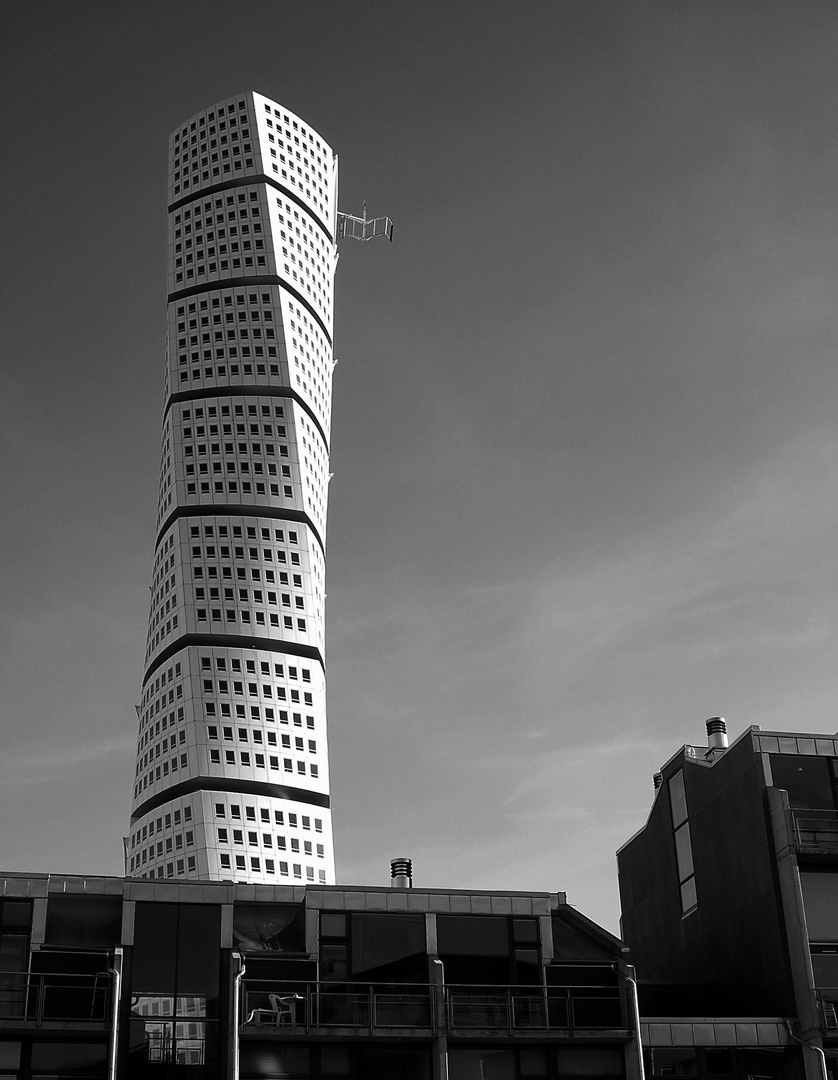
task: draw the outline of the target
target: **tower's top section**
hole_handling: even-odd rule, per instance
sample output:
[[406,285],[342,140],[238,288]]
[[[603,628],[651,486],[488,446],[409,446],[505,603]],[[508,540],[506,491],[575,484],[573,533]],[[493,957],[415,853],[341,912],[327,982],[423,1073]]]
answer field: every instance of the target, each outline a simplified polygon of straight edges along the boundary
[[243,181],[266,182],[284,191],[314,218],[333,243],[336,233],[337,159],[331,148],[315,130],[288,109],[255,92],[248,92],[227,99],[203,110],[179,126],[170,136],[168,202],[170,209],[192,199],[206,189]]

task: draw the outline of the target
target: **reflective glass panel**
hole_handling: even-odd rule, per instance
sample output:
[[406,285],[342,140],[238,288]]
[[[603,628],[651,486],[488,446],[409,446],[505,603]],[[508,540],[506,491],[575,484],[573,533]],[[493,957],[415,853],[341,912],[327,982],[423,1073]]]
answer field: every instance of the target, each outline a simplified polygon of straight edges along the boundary
[[798,809],[834,809],[835,805],[829,767],[829,759],[796,755],[781,755],[770,755],[773,786],[784,789],[788,792],[790,807]]
[[680,770],[670,778],[668,783],[671,807],[673,826],[675,828],[687,819],[687,810],[683,770]]

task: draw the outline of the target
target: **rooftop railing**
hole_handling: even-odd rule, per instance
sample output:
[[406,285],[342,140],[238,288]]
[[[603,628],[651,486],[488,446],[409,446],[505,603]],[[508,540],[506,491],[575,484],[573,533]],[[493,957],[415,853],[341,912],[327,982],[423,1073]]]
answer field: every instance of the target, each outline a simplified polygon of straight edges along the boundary
[[34,1022],[38,1026],[51,1023],[78,1023],[101,1024],[109,1021],[111,992],[111,978],[108,972],[93,974],[12,973],[0,971],[0,1021]]

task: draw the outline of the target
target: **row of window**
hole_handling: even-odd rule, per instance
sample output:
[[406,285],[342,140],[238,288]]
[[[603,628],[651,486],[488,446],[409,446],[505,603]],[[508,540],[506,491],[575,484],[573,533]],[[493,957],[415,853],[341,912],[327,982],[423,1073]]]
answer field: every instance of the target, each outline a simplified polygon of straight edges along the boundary
[[[186,732],[183,728],[179,733],[164,737],[161,741],[153,745],[146,751],[139,754],[135,770],[135,775],[139,775],[142,769],[147,768],[152,762],[168,752],[186,744]],[[145,732],[142,738],[150,737],[150,732]]]
[[[315,832],[321,833],[323,829],[323,819],[293,812],[287,813],[283,810],[273,810],[273,820],[275,824],[284,827],[287,819],[287,827],[295,829],[299,827],[308,832],[313,826]],[[233,802],[228,806],[222,802],[216,802],[214,807],[216,819],[227,819],[229,810],[229,817],[233,822],[242,820],[241,805]],[[244,805],[244,820],[251,822],[257,821],[256,806],[252,805]],[[266,824],[271,823],[271,809],[264,807],[259,807],[259,821]]]
[[181,706],[177,712],[177,719],[174,711],[169,714],[165,714],[154,723],[147,723],[150,717],[144,717],[140,724],[140,734],[138,740],[138,754],[154,738],[160,736],[161,732],[166,732],[167,728],[174,729],[177,723],[184,721],[184,710]]
[[[221,737],[225,741],[234,741],[235,737],[240,742],[248,743],[252,739],[255,744],[259,745],[263,744],[263,733],[269,746],[277,746],[277,732],[270,731],[262,732],[260,728],[249,729],[245,727],[237,727],[235,736],[233,726],[221,726]],[[219,728],[215,725],[207,725],[207,740],[212,741],[219,741]],[[280,734],[280,744],[283,749],[291,750],[291,736],[287,734]],[[294,749],[299,752],[303,752],[306,748],[305,741],[302,737],[294,737]],[[316,740],[308,739],[307,744],[308,753],[317,754]]]
[[[303,880],[303,871],[305,871],[305,880],[311,882],[315,881],[315,868],[311,866],[302,867],[300,863],[293,863],[289,874],[289,864],[284,861],[278,861],[278,869],[274,859],[264,858],[264,872],[269,875],[278,874],[283,877],[292,877],[296,880]],[[243,872],[261,873],[261,861],[259,856],[251,856],[249,860],[249,869],[244,855],[235,855],[235,871]],[[219,864],[222,871],[232,869],[231,856],[225,853],[219,853]],[[326,884],[326,869],[319,869],[317,873],[319,882]]]
[[193,133],[190,141],[194,145],[198,140],[198,133],[209,123],[218,118],[219,125],[224,116],[228,116],[228,122],[232,125],[237,115],[244,113],[241,117],[242,123],[247,122],[247,105],[243,99],[235,103],[226,104],[222,104],[216,107],[217,113],[214,109],[192,121],[189,126],[184,125],[183,130],[174,133],[174,143],[186,143],[189,138],[189,132]]
[[[266,769],[287,774],[295,774],[295,760],[290,758],[282,758],[280,767],[280,758],[275,755],[268,755],[266,764],[266,755],[257,752],[243,751],[224,750],[223,762],[220,750],[210,749],[209,754],[210,765],[223,765],[233,767],[240,766],[249,769]],[[296,775],[303,776],[309,775],[313,778],[319,778],[319,765],[296,759]]]
[[[276,444],[272,442],[235,442],[231,441],[223,443],[219,442],[201,443],[194,445],[190,442],[185,442],[182,446],[181,451],[184,458],[192,458],[209,454],[217,457],[222,454],[231,455],[237,452],[240,455],[260,456],[264,453],[267,457],[289,457],[289,450],[287,444]],[[227,471],[234,471],[236,459],[227,461]],[[290,469],[286,466],[283,475],[290,477]]]
[[[280,851],[290,850],[294,854],[301,854],[301,841],[295,837],[287,838],[282,835],[265,832],[247,831],[247,845],[253,847],[261,847],[268,850],[275,848]],[[217,844],[228,846],[232,844],[238,846],[244,846],[244,831],[240,829],[232,829],[232,842],[228,828],[220,827],[217,830]],[[310,841],[302,841],[302,853],[311,858],[316,853],[317,858],[325,858],[325,846],[319,843],[315,845]]]
[[146,848],[141,849],[135,857],[134,865],[141,864],[153,861],[155,857],[159,858],[184,849],[184,847],[194,847],[194,830],[186,830],[185,833],[176,833],[169,837],[151,844]]
[[[140,877],[151,878],[157,877],[157,878],[181,876],[185,875],[187,872],[193,876],[196,872],[196,857],[192,855],[185,858],[186,866],[184,866],[184,859],[179,859],[165,864],[165,869],[162,864],[155,870],[149,871],[136,875]],[[134,871],[139,864],[137,860],[131,859],[131,870]]]
[[[206,132],[201,132],[201,138],[208,141],[194,144],[190,150],[190,144],[186,143],[175,147],[174,167],[177,168],[182,165],[187,169],[189,160],[195,159],[220,145],[224,146],[229,142],[235,142],[249,137],[249,128],[243,126],[239,129],[235,115],[230,120],[229,129],[225,120],[218,121],[217,130],[215,125],[211,125]],[[247,116],[242,116],[242,125],[247,124]]]
[[162,717],[153,722],[154,714],[152,710],[142,716],[139,729],[141,734],[138,745],[140,749],[153,738],[160,735],[161,731],[165,732],[168,724],[169,729],[173,729],[178,724],[184,722],[184,709],[181,705],[177,710],[177,715],[174,710],[169,714],[164,713]]
[[166,779],[169,775],[188,768],[188,755],[184,753],[179,756],[176,754],[151,768],[138,779],[134,787],[134,795],[136,799],[142,792],[146,790],[156,782]]
[[[264,254],[257,256],[254,263],[253,255],[244,257],[238,256],[230,258],[219,259],[218,262],[202,263],[196,267],[188,266],[184,269],[175,270],[175,281],[179,284],[186,280],[211,274],[241,271],[256,267],[265,268],[267,264]],[[176,266],[180,266],[181,262],[176,262]]]
[[188,823],[192,821],[192,807],[188,805],[182,809],[176,807],[171,811],[157,817],[156,820],[152,818],[132,835],[132,849],[157,833],[159,835],[173,828],[179,827],[182,821]]
[[[182,243],[175,243],[175,267],[188,266],[194,262],[205,258],[212,259],[217,256],[236,255],[241,251],[246,252],[254,250],[264,251],[264,241],[261,237],[252,241],[248,239],[242,239],[241,245],[238,240],[230,240],[228,249],[228,242],[219,242],[217,251],[213,240],[206,250],[202,248],[194,252],[187,251],[185,255],[179,253],[184,251]],[[231,236],[237,236],[239,231],[236,227],[229,230]],[[249,234],[250,226],[242,226],[242,234]],[[254,228],[254,232],[261,232],[261,225],[257,224]],[[263,257],[257,264],[262,266],[267,265]],[[221,264],[222,269],[228,268],[222,257]],[[205,269],[199,265],[198,273],[204,273]],[[227,230],[219,230],[226,237]],[[210,273],[214,270],[214,266],[210,263]],[[244,265],[253,266],[252,260]],[[234,260],[233,266],[241,266],[240,261],[237,265]],[[204,340],[210,341],[208,334]],[[273,333],[265,335],[273,337]],[[222,340],[222,336],[215,339]]]
[[[264,336],[267,340],[275,339],[276,335],[275,327],[269,326],[263,327],[252,322],[248,325],[231,326],[227,325],[222,329],[213,329],[212,333],[204,330],[200,335],[194,334],[188,338],[190,347],[200,344],[207,344],[213,341],[217,342],[255,339],[260,340]],[[187,345],[187,336],[178,337],[178,349],[185,349]],[[227,324],[231,324],[235,321],[232,313],[228,313],[225,320]],[[240,321],[246,319],[248,313],[244,310],[238,312]],[[217,315],[212,318],[215,325],[221,324],[221,315]],[[268,319],[272,318],[272,314],[269,310],[264,316]]]
[[[243,164],[240,157],[236,157],[232,162],[227,161],[222,165],[214,165],[211,171],[213,180],[219,180],[223,174],[229,174],[233,171],[242,170]],[[173,194],[176,195],[190,188],[190,184],[199,184],[197,175],[192,182],[189,177],[184,178],[173,186]],[[203,181],[210,181],[210,170],[206,169],[201,175]],[[246,158],[244,168],[253,168],[253,158]]]
[[[271,683],[264,683],[248,682],[246,693],[255,697],[262,696],[270,699],[275,696],[277,700],[286,701],[286,688],[281,686],[275,686]],[[227,695],[231,692],[228,680],[220,679],[216,682],[205,679],[201,681],[203,694],[211,694],[215,693]],[[244,683],[234,680],[232,686],[232,694],[241,695],[245,693]],[[291,688],[290,695],[292,702],[300,702],[299,690]],[[307,691],[302,694],[305,705],[312,705],[312,693]],[[304,682],[310,682],[310,669],[304,669]],[[282,677],[282,664],[275,665],[279,673],[278,677]],[[296,678],[296,668],[289,667],[289,677],[292,678],[290,672],[294,670]]]
[[[233,415],[238,418],[246,415],[251,418],[261,414],[262,417],[270,417],[272,414],[278,418],[284,418],[284,406],[260,403],[260,407],[250,401],[243,403],[236,403],[233,407]],[[205,410],[203,406],[194,406],[194,417],[196,421],[204,418]],[[182,421],[189,421],[193,415],[193,410],[189,408],[183,408],[180,413]],[[207,418],[215,418],[218,414],[218,407],[210,404],[206,409]],[[222,416],[230,416],[230,405],[221,405],[220,410]]]
[[[262,321],[273,322],[273,306],[275,299],[270,292],[255,293],[220,292],[210,294],[199,299],[187,301],[177,306],[177,333],[184,333],[187,328],[187,314],[189,315],[188,326],[190,333],[198,330],[199,320],[190,316],[200,313],[200,325],[202,329],[210,326],[209,311],[213,311],[213,324],[219,323],[222,305],[225,310],[225,323],[233,322],[232,312],[227,312],[226,308],[233,308],[234,299],[239,323],[246,319],[252,323]],[[190,343],[197,344],[197,337],[190,337]],[[270,307],[259,308],[259,302]],[[245,307],[246,301],[250,308]]]

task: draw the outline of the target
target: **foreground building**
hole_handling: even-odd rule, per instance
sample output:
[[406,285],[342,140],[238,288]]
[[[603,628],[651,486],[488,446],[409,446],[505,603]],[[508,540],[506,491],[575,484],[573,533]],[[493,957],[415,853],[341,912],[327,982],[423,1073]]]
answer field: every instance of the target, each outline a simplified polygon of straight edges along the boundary
[[325,556],[332,371],[333,280],[336,265],[337,159],[325,141],[299,117],[256,93],[221,101],[182,124],[169,139],[168,331],[157,530],[130,828],[126,843],[126,874],[141,877],[325,884],[334,882],[326,724],[324,644]]
[[[656,1011],[662,984],[668,1009],[684,1015],[754,1013],[788,1018],[793,1039],[801,1039],[807,1079],[820,1080],[838,1073],[838,737],[750,728],[729,746],[723,718],[708,720],[708,745],[683,747],[662,766],[647,824],[618,853],[623,932],[641,980],[641,1006]],[[780,1077],[779,1065],[752,1070],[754,1075]]]
[[568,905],[563,894],[497,893],[389,888],[277,886],[8,874],[0,876],[0,1076],[24,1080],[40,1077],[135,1078],[182,1078],[386,1080],[515,1080],[585,1077],[639,1080],[636,1006],[621,943]]

